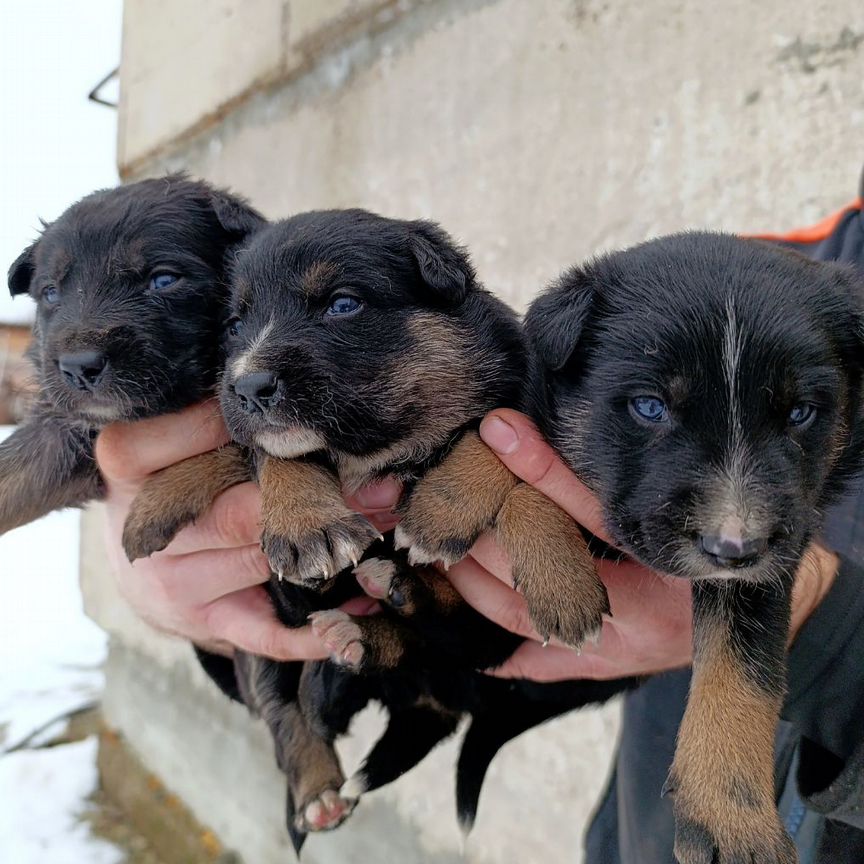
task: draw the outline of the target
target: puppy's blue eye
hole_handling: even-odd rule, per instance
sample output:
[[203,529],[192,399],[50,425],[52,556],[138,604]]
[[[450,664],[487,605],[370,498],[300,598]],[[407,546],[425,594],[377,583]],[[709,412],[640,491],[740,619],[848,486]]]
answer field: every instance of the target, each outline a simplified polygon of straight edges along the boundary
[[178,281],[179,277],[178,275],[172,273],[163,272],[152,275],[149,284],[150,290],[161,290],[169,287]]
[[59,302],[60,296],[59,290],[56,286],[48,285],[42,289],[42,299],[49,305],[53,305]]
[[362,301],[350,296],[342,296],[333,298],[325,314],[329,316],[345,316],[353,314],[359,311],[363,306]]
[[668,410],[666,405],[660,398],[653,396],[637,396],[630,400],[630,406],[635,415],[641,419],[653,423],[661,423],[668,420]]
[[802,402],[794,405],[790,411],[788,418],[789,425],[799,427],[803,426],[811,421],[815,415],[816,411],[816,407],[811,403]]
[[226,329],[227,332],[230,337],[238,337],[241,333],[245,324],[239,317],[234,317],[227,322]]

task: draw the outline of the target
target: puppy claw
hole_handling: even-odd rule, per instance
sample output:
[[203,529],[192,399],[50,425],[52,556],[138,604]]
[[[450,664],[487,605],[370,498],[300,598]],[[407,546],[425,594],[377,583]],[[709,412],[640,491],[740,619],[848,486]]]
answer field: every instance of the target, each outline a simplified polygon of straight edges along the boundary
[[342,519],[296,538],[267,535],[262,536],[262,547],[274,572],[282,572],[282,577],[293,583],[312,588],[319,588],[358,561],[379,534],[365,518],[357,514],[351,514]]
[[347,613],[340,610],[326,610],[312,613],[309,617],[313,631],[318,638],[322,640],[331,653],[331,658],[336,663],[354,668],[360,668],[366,652],[362,642],[362,630]]

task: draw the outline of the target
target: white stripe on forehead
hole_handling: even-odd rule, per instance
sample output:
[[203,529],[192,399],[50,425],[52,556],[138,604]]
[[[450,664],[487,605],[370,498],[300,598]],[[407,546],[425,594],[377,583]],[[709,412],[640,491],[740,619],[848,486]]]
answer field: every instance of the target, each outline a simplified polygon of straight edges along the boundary
[[236,357],[231,366],[232,374],[235,380],[250,371],[254,371],[254,364],[255,354],[262,346],[267,338],[275,327],[275,321],[272,315],[268,322],[259,332],[254,338],[248,348]]
[[741,429],[740,398],[739,380],[740,374],[740,363],[742,351],[742,341],[733,298],[730,294],[726,301],[726,319],[724,328],[723,347],[723,367],[729,399],[729,406],[731,425],[730,443],[737,449],[737,445],[740,441]]
[[731,294],[726,298],[725,311],[725,320],[722,351],[722,364],[728,392],[728,442],[724,460],[723,473],[728,497],[719,505],[722,509],[746,519],[747,507],[746,449],[743,437],[740,397],[740,365],[743,343],[742,336],[733,298]]

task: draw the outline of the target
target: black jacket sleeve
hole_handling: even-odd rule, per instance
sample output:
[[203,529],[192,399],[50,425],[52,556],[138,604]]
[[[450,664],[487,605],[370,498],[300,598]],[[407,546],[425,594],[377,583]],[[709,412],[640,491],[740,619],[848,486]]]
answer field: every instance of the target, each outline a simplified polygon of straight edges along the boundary
[[801,795],[809,807],[833,819],[864,829],[864,567],[843,556],[835,582],[827,595],[799,632],[789,656],[789,690],[782,717],[793,724],[801,737],[798,783]]

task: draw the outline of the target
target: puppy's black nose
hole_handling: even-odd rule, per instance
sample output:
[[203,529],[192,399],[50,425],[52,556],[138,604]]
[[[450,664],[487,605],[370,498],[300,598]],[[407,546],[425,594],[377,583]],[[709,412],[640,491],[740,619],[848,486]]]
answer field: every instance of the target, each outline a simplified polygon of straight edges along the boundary
[[89,351],[72,354],[63,354],[58,359],[58,365],[62,375],[66,382],[82,391],[91,391],[97,388],[103,377],[107,364],[107,359],[102,353],[94,351]]
[[701,535],[700,542],[702,551],[718,565],[728,568],[738,568],[748,566],[758,560],[768,548],[768,538],[760,538],[744,539],[739,536],[732,537],[721,535]]
[[261,372],[242,375],[234,384],[234,390],[238,397],[242,408],[249,413],[264,413],[271,405],[278,388],[278,379],[276,375],[270,372]]

